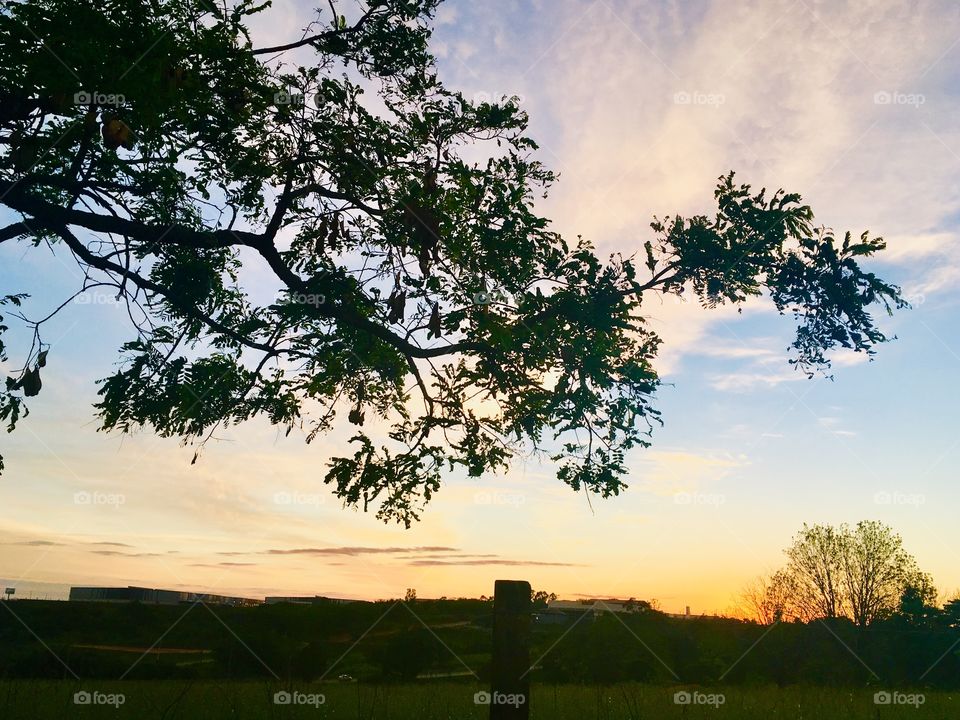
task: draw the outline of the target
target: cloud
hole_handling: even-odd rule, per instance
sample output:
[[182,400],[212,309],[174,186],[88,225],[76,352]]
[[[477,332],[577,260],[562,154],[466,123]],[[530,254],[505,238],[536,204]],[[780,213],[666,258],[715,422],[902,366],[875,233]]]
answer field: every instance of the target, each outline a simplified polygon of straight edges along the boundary
[[822,416],[817,418],[817,422],[820,427],[826,431],[836,436],[847,437],[852,437],[857,435],[857,433],[840,427],[843,422],[841,418],[832,416]]
[[498,558],[498,554],[453,554],[437,554],[418,556],[413,555],[409,556],[399,556],[395,559],[401,560],[442,559],[475,559]]
[[707,483],[723,479],[736,469],[750,464],[744,455],[733,456],[728,453],[652,450],[641,455],[635,475],[641,480],[638,484],[640,489],[659,495],[669,496],[681,492],[693,491]]
[[554,567],[582,567],[579,565],[571,563],[523,560],[491,559],[479,560],[465,560],[455,561],[433,560],[426,559],[412,561],[407,565],[414,566],[531,566]]
[[[960,128],[948,120],[958,112],[958,96],[949,89],[960,18],[956,5],[945,0],[876,0],[867,4],[752,0],[732,6],[725,0],[709,0],[684,8],[672,3],[635,3],[613,0],[586,4],[577,0],[556,0],[549,5],[554,20],[537,33],[516,7],[490,18],[462,2],[457,4],[475,42],[486,48],[502,37],[525,52],[476,54],[465,69],[453,61],[443,66],[452,84],[473,86],[489,77],[515,76],[533,119],[532,133],[542,146],[541,156],[563,177],[541,209],[566,237],[583,232],[602,252],[637,252],[651,235],[648,225],[653,215],[712,213],[714,179],[733,168],[743,182],[800,192],[816,211],[818,222],[857,234],[867,228],[889,241],[882,262],[904,264],[918,283],[946,291],[960,260],[956,233],[944,229],[956,209],[954,182],[960,149]],[[712,326],[731,317],[724,311],[705,311],[692,302],[649,306],[665,341],[658,369],[671,373],[684,353],[694,351]],[[883,103],[883,98],[923,93],[923,104]],[[930,266],[928,260],[945,252],[950,270]],[[678,102],[679,95],[708,98],[714,102]],[[457,39],[449,26],[441,33],[451,46]]]
[[310,548],[277,549],[249,552],[220,552],[219,555],[231,556],[260,554],[273,555],[289,555],[348,556],[353,557],[365,555],[389,555],[417,553],[456,552],[458,548],[439,546],[405,547],[387,547],[383,548],[371,547],[351,547]]
[[711,375],[709,383],[713,389],[724,392],[742,393],[773,388],[784,383],[806,380],[807,376],[800,371],[783,370],[776,372],[737,372]]
[[217,563],[193,563],[189,565],[192,567],[216,568],[227,567],[241,567],[256,566],[258,563],[246,562],[221,562]]

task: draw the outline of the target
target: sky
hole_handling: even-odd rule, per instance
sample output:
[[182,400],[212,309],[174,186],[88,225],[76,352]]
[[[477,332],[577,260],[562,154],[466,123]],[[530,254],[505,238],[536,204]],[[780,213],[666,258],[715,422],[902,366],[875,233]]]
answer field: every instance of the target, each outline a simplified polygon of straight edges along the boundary
[[[960,7],[951,2],[786,2],[574,0],[449,0],[441,6],[432,43],[442,81],[473,98],[519,95],[544,160],[561,180],[539,208],[563,235],[589,238],[603,255],[641,250],[654,215],[712,213],[715,179],[733,169],[742,182],[800,193],[827,227],[882,235],[890,247],[868,267],[901,286],[915,307],[879,322],[897,340],[881,347],[875,359],[838,355],[833,379],[808,380],[786,363],[793,325],[759,301],[741,314],[675,302],[643,306],[665,341],[657,366],[665,381],[656,399],[666,424],[655,431],[653,448],[630,453],[629,491],[617,499],[587,498],[559,482],[551,465],[519,457],[508,473],[472,480],[453,474],[410,531],[343,507],[322,483],[326,460],[345,446],[341,431],[307,445],[258,420],[220,433],[194,466],[193,450],[147,432],[125,437],[97,432],[95,380],[110,373],[129,334],[121,308],[96,294],[68,307],[46,330],[52,348],[42,391],[16,433],[0,436],[8,469],[0,480],[0,582],[54,597],[65,584],[142,585],[248,595],[319,594],[370,599],[401,597],[407,587],[424,597],[490,595],[496,578],[523,579],[563,597],[654,597],[666,611],[725,612],[748,581],[783,564],[783,551],[802,524],[880,520],[892,526],[946,595],[960,588],[957,469],[960,453],[955,417],[960,398],[960,342],[957,331],[960,201]],[[0,246],[0,292],[30,292],[27,312],[43,316],[78,283],[78,269],[67,257],[8,243]],[[312,16],[309,3],[276,0],[254,29],[259,45],[295,40]],[[10,372],[28,337],[13,327]]]

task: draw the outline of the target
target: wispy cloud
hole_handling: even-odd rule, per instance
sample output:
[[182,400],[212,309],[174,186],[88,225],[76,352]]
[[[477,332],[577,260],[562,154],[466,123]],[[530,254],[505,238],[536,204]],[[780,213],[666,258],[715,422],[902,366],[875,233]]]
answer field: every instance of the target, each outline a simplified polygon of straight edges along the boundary
[[221,555],[229,556],[250,555],[304,555],[327,556],[347,556],[354,557],[366,555],[386,555],[447,552],[457,552],[458,548],[439,546],[405,547],[348,547],[308,548],[278,549],[244,552],[230,551],[217,553]]
[[410,562],[409,566],[530,566],[553,567],[579,567],[579,565],[571,563],[527,560],[518,560],[496,559],[447,561],[443,560],[434,560],[424,559]]

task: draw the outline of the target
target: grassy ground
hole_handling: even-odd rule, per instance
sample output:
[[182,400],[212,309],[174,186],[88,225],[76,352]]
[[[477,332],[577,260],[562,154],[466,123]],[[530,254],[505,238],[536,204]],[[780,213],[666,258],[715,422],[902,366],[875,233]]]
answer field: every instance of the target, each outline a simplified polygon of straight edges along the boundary
[[[290,688],[311,697],[299,697],[315,705],[278,705],[273,702],[274,693],[284,688],[268,683],[196,683],[168,682],[86,683],[43,681],[0,681],[0,716],[7,720],[35,720],[49,718],[98,718],[150,720],[194,719],[333,718],[348,720],[460,720],[488,718],[488,708],[474,703],[474,695],[480,688],[468,683],[437,683],[410,685],[376,686],[328,683]],[[762,720],[773,718],[867,720],[906,718],[913,720],[938,720],[960,717],[960,694],[925,693],[922,705],[875,705],[873,689],[848,690],[812,687],[770,688],[691,688],[700,704],[675,704],[674,694],[685,689],[627,684],[603,687],[581,686],[535,686],[531,701],[531,717],[537,720],[659,720],[663,718]],[[123,695],[122,705],[75,705],[74,692],[99,692],[98,702],[116,702]],[[897,697],[901,702],[915,698]]]

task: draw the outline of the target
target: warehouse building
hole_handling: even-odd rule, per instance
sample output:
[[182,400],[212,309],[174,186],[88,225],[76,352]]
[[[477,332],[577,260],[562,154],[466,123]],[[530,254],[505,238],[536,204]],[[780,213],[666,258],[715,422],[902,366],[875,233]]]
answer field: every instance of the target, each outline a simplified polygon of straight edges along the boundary
[[71,587],[69,598],[72,601],[103,602],[134,602],[172,605],[199,602],[209,604],[235,606],[252,606],[261,604],[260,600],[206,593],[199,593],[128,586],[129,587]]
[[355,602],[355,600],[322,596],[266,596],[265,601],[266,605],[283,604],[315,605],[330,604],[347,604]]

